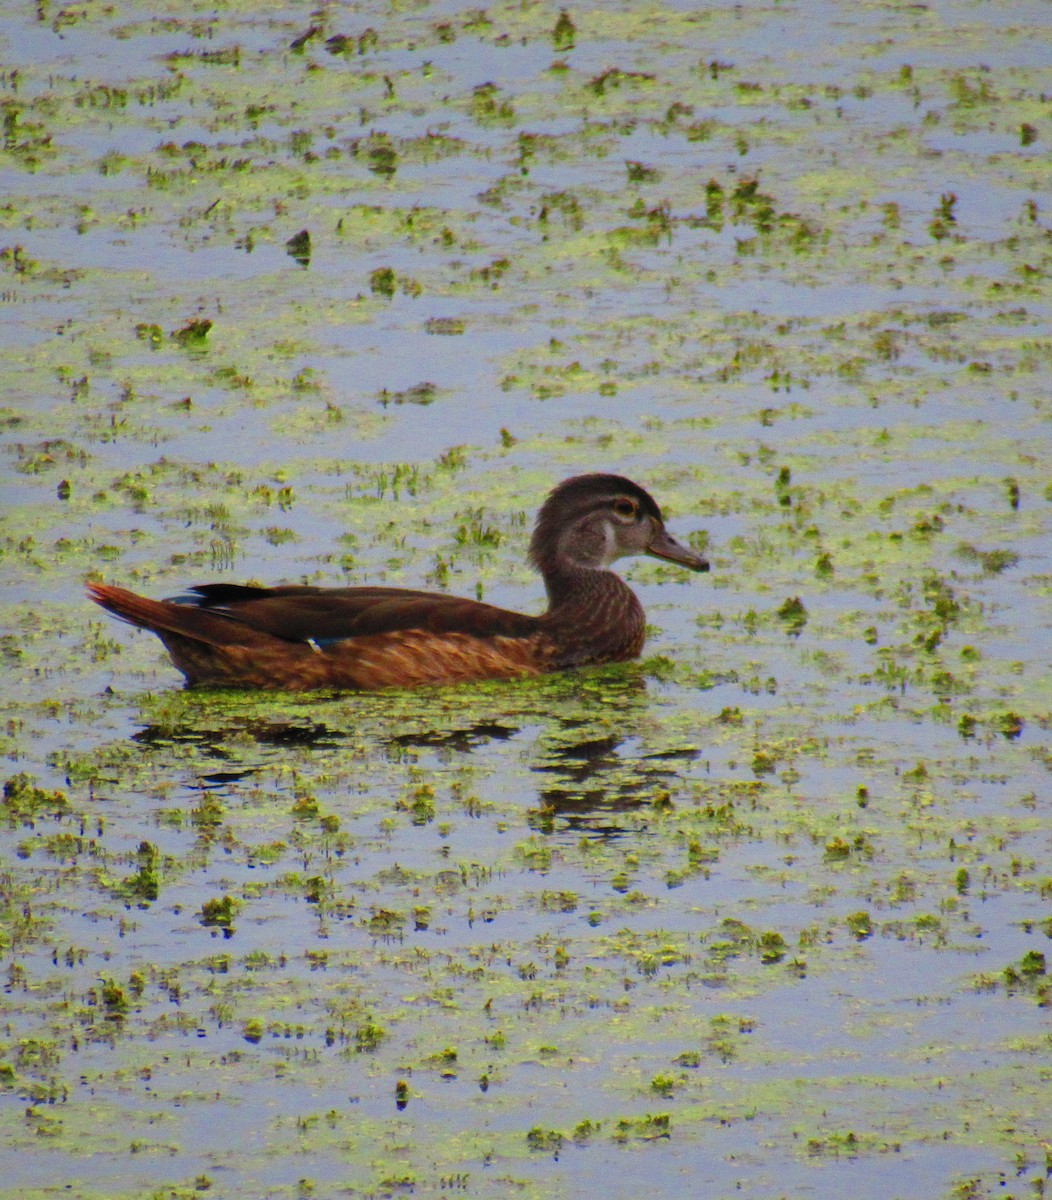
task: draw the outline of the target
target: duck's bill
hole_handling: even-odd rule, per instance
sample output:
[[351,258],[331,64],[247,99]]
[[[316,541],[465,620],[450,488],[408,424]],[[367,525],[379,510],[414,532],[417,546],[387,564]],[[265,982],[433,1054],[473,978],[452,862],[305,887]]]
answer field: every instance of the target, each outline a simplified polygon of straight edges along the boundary
[[699,554],[675,540],[666,530],[661,530],[655,536],[646,549],[648,555],[675,563],[688,569],[700,572],[706,572],[710,570],[709,562]]

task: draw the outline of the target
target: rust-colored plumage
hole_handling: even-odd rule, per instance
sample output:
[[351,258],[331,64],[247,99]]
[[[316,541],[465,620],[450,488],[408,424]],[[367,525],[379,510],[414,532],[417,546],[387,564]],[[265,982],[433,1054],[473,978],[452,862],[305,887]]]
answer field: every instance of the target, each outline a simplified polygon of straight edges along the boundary
[[382,587],[334,588],[295,586],[268,588],[226,584],[199,585],[174,600],[153,600],[106,584],[87,584],[88,596],[119,618],[157,634],[189,684],[304,690],[319,688],[371,689],[441,684],[533,674],[637,657],[644,643],[645,617],[635,593],[607,567],[619,557],[646,553],[703,572],[708,562],[667,534],[657,505],[645,490],[621,476],[596,474],[570,478],[553,490],[540,510],[530,547],[530,559],[544,577],[549,603],[546,613],[531,616],[448,595]]

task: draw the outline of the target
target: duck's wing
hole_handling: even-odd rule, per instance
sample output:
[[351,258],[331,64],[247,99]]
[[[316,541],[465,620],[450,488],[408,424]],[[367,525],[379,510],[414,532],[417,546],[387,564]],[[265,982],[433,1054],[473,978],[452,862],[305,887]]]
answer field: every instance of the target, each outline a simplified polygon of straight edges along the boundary
[[173,601],[245,626],[252,631],[291,641],[313,642],[317,645],[399,631],[414,630],[435,634],[459,633],[477,637],[527,637],[537,632],[540,619],[473,600],[436,593],[384,587],[324,588],[297,586],[267,588],[225,584],[200,585]]

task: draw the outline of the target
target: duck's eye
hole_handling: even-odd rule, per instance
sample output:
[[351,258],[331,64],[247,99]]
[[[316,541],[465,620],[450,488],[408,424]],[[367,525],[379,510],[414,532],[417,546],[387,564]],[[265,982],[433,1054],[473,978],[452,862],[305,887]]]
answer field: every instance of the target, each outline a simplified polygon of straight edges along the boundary
[[621,497],[614,500],[612,506],[614,512],[618,516],[629,519],[635,518],[637,514],[637,507],[635,503],[629,499]]

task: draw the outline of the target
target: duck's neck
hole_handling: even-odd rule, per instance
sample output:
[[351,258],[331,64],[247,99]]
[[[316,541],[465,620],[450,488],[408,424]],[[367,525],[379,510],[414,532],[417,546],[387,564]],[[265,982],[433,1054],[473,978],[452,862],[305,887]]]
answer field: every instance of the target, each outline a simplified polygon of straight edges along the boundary
[[637,597],[619,576],[606,569],[559,563],[547,565],[544,576],[550,606],[542,618],[547,632],[556,647],[556,666],[570,666],[615,661],[637,657],[642,648],[645,635],[645,614]]

